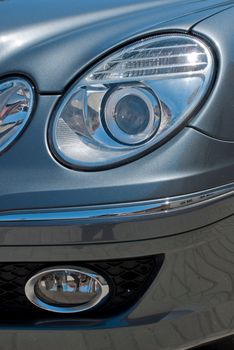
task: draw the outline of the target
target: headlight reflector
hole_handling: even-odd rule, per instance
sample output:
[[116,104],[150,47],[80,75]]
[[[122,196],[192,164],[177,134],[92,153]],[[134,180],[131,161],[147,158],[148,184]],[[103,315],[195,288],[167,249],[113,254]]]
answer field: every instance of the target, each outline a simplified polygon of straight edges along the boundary
[[9,78],[0,82],[0,152],[6,149],[10,145],[11,145],[16,138],[22,131],[27,123],[32,111],[34,100],[34,94],[32,86],[25,79],[21,78]]
[[104,112],[105,122],[108,130],[116,141],[128,145],[134,145],[148,140],[157,130],[160,124],[160,108],[156,97],[144,88],[128,87],[118,87],[114,92],[113,90],[105,103]]
[[65,97],[59,107],[51,126],[52,134],[49,139],[54,152],[60,160],[73,167],[87,169],[100,169],[116,165],[129,160],[133,157],[151,149],[167,138],[173,131],[184,123],[201,101],[207,92],[212,80],[214,71],[214,60],[210,49],[199,39],[185,34],[164,35],[142,40],[127,46],[108,57],[88,72],[70,91]]

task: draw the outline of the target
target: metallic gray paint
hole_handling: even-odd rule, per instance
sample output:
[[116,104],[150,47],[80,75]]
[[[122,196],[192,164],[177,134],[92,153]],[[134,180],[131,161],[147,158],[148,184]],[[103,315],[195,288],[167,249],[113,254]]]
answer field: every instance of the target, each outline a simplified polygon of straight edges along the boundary
[[195,208],[202,205],[208,205],[215,201],[221,200],[234,195],[234,183],[230,183],[230,184],[202,191],[189,194],[149,201],[128,203],[124,203],[119,205],[110,205],[93,207],[44,209],[28,210],[0,212],[0,223],[20,223],[47,222],[54,221],[58,226],[60,221],[61,222],[71,221],[72,220],[78,223],[86,220],[90,223],[99,221],[100,220],[106,222],[110,221],[114,223],[126,219],[130,220],[141,219],[146,219],[149,217],[159,215],[162,217],[171,213],[176,213],[182,210],[194,209]]
[[[194,28],[194,33],[204,35],[214,41],[217,48],[219,63],[219,72],[215,87],[205,107],[195,118],[191,120],[190,125],[215,138],[231,142],[234,142],[234,101],[233,97],[234,85],[234,61],[233,38],[233,28],[234,6],[233,8],[207,20],[207,21],[201,23]],[[216,23],[222,23],[221,29]]]
[[17,344],[18,349],[34,349],[41,350],[56,343],[56,349],[63,350],[68,346],[73,347],[78,344],[81,350],[98,350],[103,348],[121,350],[127,345],[128,349],[167,350],[187,349],[191,346],[232,333],[234,325],[233,320],[233,277],[233,255],[234,251],[233,234],[234,222],[233,216],[216,224],[180,235],[165,238],[139,242],[85,246],[39,248],[35,247],[5,249],[1,247],[0,252],[2,258],[12,262],[13,255],[22,261],[46,257],[52,254],[51,260],[64,258],[81,260],[89,258],[98,259],[110,257],[137,256],[147,255],[152,253],[165,252],[166,258],[163,269],[149,290],[134,308],[112,319],[98,319],[94,320],[74,318],[68,321],[64,318],[48,320],[39,319],[34,323],[29,324],[23,322],[19,325],[11,323],[1,323],[0,328],[1,341],[5,348],[13,350]]
[[[105,243],[132,242],[164,237],[183,233],[206,226],[219,221],[232,215],[234,210],[234,205],[233,196],[213,203],[208,205],[201,205],[200,207],[190,208],[190,210],[182,210],[177,213],[154,217],[153,215],[148,218],[136,218],[133,220],[125,218],[118,222],[111,220],[86,220],[79,222],[77,220],[63,221],[35,222],[1,223],[0,232],[0,241],[2,247],[27,246],[42,246],[49,245],[52,250],[54,245],[81,245],[84,249],[86,245]],[[46,255],[48,259],[51,259],[51,255],[47,251]]]
[[188,30],[190,26],[206,17],[224,9],[232,4],[232,0],[163,0],[146,1],[138,0],[106,0],[98,1],[94,0],[84,1],[71,0],[64,2],[64,0],[43,0],[39,1],[21,0],[0,1],[0,11],[1,15],[0,30],[1,35],[0,46],[1,55],[0,60],[0,75],[15,73],[24,73],[33,79],[41,92],[60,92],[91,63],[100,56],[126,41],[160,30]]
[[[9,324],[4,320],[0,325],[0,349],[20,350],[53,348],[55,343],[57,350],[77,347],[81,350],[121,349],[138,350],[171,350],[184,349],[200,343],[233,333],[234,280],[233,197],[202,207],[155,220],[129,221],[113,225],[109,223],[95,224],[85,223],[81,227],[74,222],[57,226],[32,224],[13,225],[1,224],[0,233],[0,251],[1,261],[82,261],[166,253],[165,263],[158,277],[144,296],[131,310],[114,318],[92,320],[82,319],[38,320],[34,323]],[[28,129],[13,147],[0,157],[0,210],[13,210],[119,203],[160,198],[199,191],[233,182],[234,164],[234,143],[230,141],[228,126],[232,125],[232,115],[225,109],[221,130],[215,121],[215,132],[205,126],[207,120],[220,120],[220,101],[232,101],[231,89],[233,64],[231,59],[220,71],[215,89],[203,108],[196,116],[202,123],[197,130],[186,128],[157,150],[143,158],[122,167],[97,173],[75,172],[60,165],[51,157],[46,144],[46,125],[59,96],[40,96],[37,109]],[[94,59],[125,41],[150,32],[191,29],[203,35],[203,31],[221,50],[217,50],[226,61],[228,52],[233,56],[233,45],[226,35],[233,24],[233,16],[227,11],[204,21],[196,27],[196,23],[232,5],[234,1],[168,1],[151,3],[129,0],[129,11],[125,16],[126,7],[120,7],[120,13],[109,8],[119,5],[119,1],[93,1],[93,14],[89,12],[90,1],[82,2],[69,0],[69,6],[64,6],[64,1],[43,0],[39,2],[11,0],[0,2],[0,75],[18,72],[23,73],[35,80],[41,92],[61,91]],[[150,5],[143,10],[136,7]],[[215,136],[227,141],[215,140]],[[205,136],[203,130],[212,136]],[[101,10],[95,14],[99,5]],[[43,10],[47,4],[48,11]]]
[[[52,158],[46,144],[46,134],[47,124],[53,108],[59,97],[55,96],[40,96],[37,108],[29,127],[23,136],[11,150],[1,156],[0,161],[0,166],[2,170],[0,174],[0,210],[12,210],[28,208],[49,208],[67,206],[80,206],[148,200],[198,191],[232,182],[234,169],[233,161],[234,153],[234,144],[215,140],[190,129],[185,129],[166,144],[150,154],[130,164],[114,169],[96,173],[75,172],[64,168]],[[188,1],[186,6],[192,6],[191,11],[202,6],[215,3],[209,1],[193,2]],[[206,119],[214,119],[215,101],[211,111],[206,109],[210,98],[200,112],[206,111]],[[36,67],[43,67],[40,71],[41,75],[45,74],[44,65],[38,65],[37,60],[29,59],[25,56],[24,62],[32,64]],[[168,5],[174,15],[175,7],[166,2],[167,11],[157,7],[157,19],[160,13],[168,16]],[[219,40],[225,42],[226,32],[220,27],[219,32]],[[225,86],[219,91],[220,99],[228,93],[229,87]],[[188,16],[191,27],[198,17]],[[5,6],[6,11],[12,2],[3,2],[0,6]],[[8,72],[7,67],[3,63],[0,68]],[[86,40],[86,44],[92,44],[96,40]],[[45,82],[52,82],[47,73]],[[18,51],[27,54],[22,46]],[[49,11],[44,16],[53,16]],[[54,79],[60,77],[60,74],[55,74]],[[227,24],[233,21],[227,17]],[[4,185],[6,177],[8,179],[7,186]],[[31,49],[34,53],[36,49],[34,45]],[[202,148],[202,152],[198,149],[197,144]],[[90,27],[90,32],[93,33],[94,28]],[[82,55],[85,51],[85,46],[83,46]],[[66,60],[68,68],[71,64]],[[105,42],[105,37],[99,37]],[[25,155],[19,159],[19,154]],[[215,8],[216,12],[222,10]],[[39,16],[39,12],[33,16]],[[166,25],[170,30],[170,24]],[[19,61],[14,59],[14,63]]]
[[[234,166],[233,162],[234,154],[234,144],[215,140],[204,135],[192,129],[186,128],[157,150],[138,160],[118,168],[99,172],[93,172],[89,173],[67,169],[59,164],[50,154],[46,145],[46,123],[56,97],[40,97],[37,111],[23,137],[18,140],[17,144],[0,157],[0,165],[2,170],[0,174],[0,210],[12,210],[79,206],[129,202],[161,198],[199,191],[229,183],[233,181]],[[200,145],[202,152],[196,145]],[[7,186],[4,184],[7,177]],[[24,155],[20,159],[19,154]]]

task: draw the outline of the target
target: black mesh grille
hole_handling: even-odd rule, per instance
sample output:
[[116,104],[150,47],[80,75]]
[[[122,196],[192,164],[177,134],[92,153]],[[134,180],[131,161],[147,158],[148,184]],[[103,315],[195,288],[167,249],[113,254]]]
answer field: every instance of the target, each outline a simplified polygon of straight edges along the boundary
[[[120,312],[129,307],[141,297],[156,276],[160,269],[164,259],[164,255],[158,255],[153,257],[139,258],[124,260],[113,260],[84,263],[80,262],[71,262],[67,263],[61,262],[56,264],[38,263],[0,263],[0,313],[5,319],[6,315],[10,317],[18,315],[23,316],[18,312],[24,309],[24,317],[29,317],[45,314],[49,316],[51,314],[39,309],[30,303],[27,299],[24,293],[24,287],[28,279],[35,273],[40,270],[51,266],[62,265],[85,267],[89,268],[102,274],[110,284],[110,295],[107,301],[98,308],[98,316],[106,316],[112,313]],[[84,313],[87,316],[97,318],[96,310]]]

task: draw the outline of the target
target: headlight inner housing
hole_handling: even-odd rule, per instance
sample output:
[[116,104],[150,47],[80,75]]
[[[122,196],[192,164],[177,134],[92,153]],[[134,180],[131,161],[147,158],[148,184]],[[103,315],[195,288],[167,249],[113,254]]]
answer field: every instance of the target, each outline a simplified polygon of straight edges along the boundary
[[146,89],[141,87],[121,86],[110,92],[108,99],[104,103],[104,122],[106,126],[106,130],[110,132],[111,136],[118,142],[127,145],[133,145],[145,142],[150,139],[160,126],[160,108],[159,103],[156,97]]
[[53,151],[58,159],[70,167],[87,170],[96,170],[112,167],[129,161],[161,144],[178,128],[183,126],[186,121],[201,102],[211,86],[214,74],[214,59],[210,49],[201,39],[184,34],[167,34],[144,39],[128,45],[109,56],[91,69],[86,75],[81,78],[63,98],[50,125],[49,141]]
[[22,133],[26,126],[31,116],[35,101],[34,87],[25,79],[20,77],[11,77],[0,80],[0,153],[4,151],[14,143],[18,136]]

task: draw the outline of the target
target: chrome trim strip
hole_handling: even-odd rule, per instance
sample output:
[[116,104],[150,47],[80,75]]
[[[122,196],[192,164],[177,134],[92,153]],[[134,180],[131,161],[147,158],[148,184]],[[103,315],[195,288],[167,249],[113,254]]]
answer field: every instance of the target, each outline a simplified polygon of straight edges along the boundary
[[58,220],[58,221],[75,220],[81,221],[86,220],[113,220],[133,219],[142,217],[175,212],[184,209],[188,209],[193,207],[211,203],[211,202],[231,196],[234,194],[234,183],[230,183],[230,184],[190,194],[140,202],[97,206],[83,207],[58,208],[56,209],[42,209],[26,210],[8,211],[0,213],[0,223],[19,222],[38,222]]

